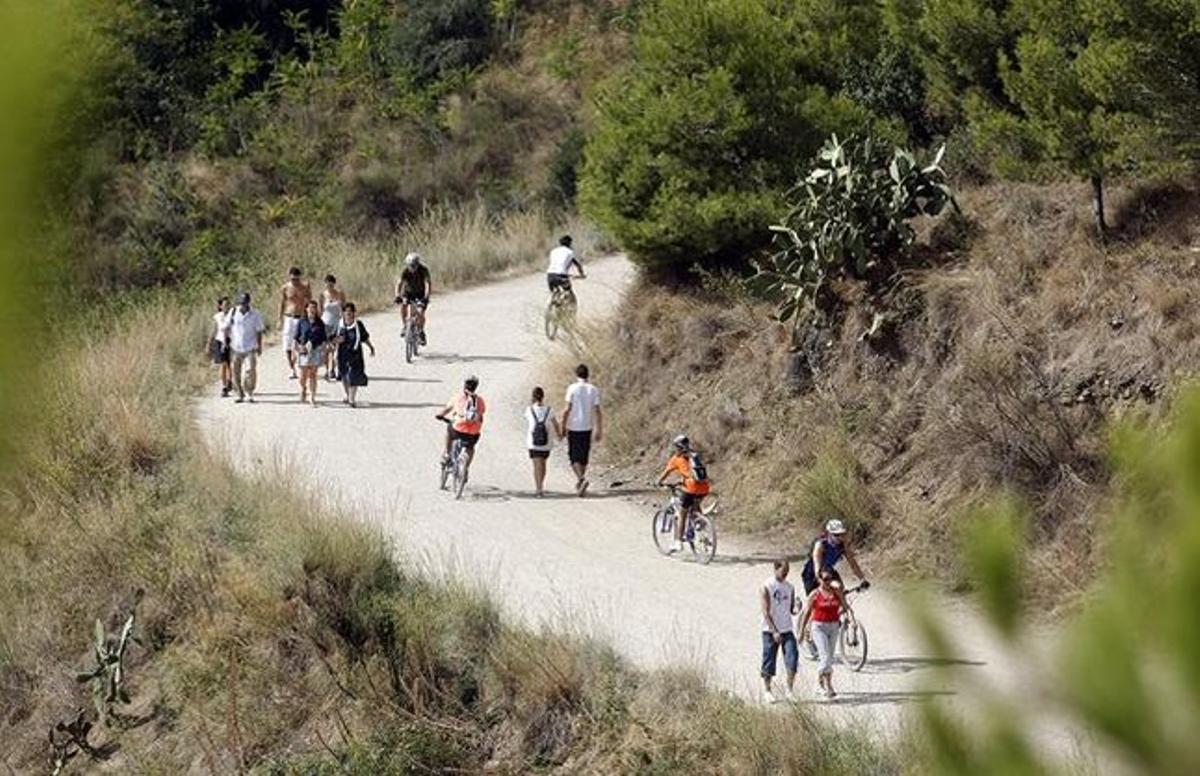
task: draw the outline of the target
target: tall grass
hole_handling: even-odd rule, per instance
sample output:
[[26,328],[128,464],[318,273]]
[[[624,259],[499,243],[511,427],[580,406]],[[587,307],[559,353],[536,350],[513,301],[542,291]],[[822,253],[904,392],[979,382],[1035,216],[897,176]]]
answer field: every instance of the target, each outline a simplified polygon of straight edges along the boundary
[[556,218],[541,210],[515,211],[502,215],[493,214],[481,201],[453,206],[431,207],[399,229],[393,236],[381,240],[355,239],[304,228],[282,230],[271,237],[267,252],[269,263],[282,269],[298,264],[318,280],[328,273],[334,274],[354,302],[368,309],[379,309],[391,304],[395,285],[407,252],[419,253],[431,272],[435,292],[476,283],[502,274],[526,271],[542,265],[561,233],[574,236],[576,249],[586,255],[611,247],[593,226],[578,217]]

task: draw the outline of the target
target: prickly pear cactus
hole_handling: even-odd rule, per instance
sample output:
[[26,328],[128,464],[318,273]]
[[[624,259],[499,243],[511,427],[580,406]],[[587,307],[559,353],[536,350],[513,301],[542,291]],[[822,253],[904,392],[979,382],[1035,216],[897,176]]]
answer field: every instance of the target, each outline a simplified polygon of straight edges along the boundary
[[99,619],[95,621],[93,639],[93,655],[96,663],[95,667],[76,673],[76,680],[81,683],[90,683],[94,705],[101,721],[108,725],[116,715],[115,708],[116,704],[128,704],[130,699],[126,685],[125,655],[130,642],[136,640],[133,634],[137,618],[137,607],[143,595],[140,590],[135,594],[134,603],[130,612],[118,634],[109,635]]

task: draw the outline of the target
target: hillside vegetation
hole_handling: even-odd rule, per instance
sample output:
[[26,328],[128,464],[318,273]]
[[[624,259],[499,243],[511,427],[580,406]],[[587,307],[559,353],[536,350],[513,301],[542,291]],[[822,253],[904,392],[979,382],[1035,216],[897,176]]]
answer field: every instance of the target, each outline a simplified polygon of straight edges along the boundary
[[971,189],[959,197],[972,222],[950,235],[946,223],[926,231],[925,264],[908,269],[883,306],[847,285],[849,308],[833,326],[805,326],[793,351],[789,329],[775,320],[773,307],[750,296],[737,282],[715,278],[701,288],[668,293],[647,284],[631,294],[612,322],[591,333],[585,355],[608,389],[611,463],[651,471],[673,435],[685,431],[705,449],[732,524],[799,553],[830,515],[846,518],[885,568],[962,583],[966,579],[958,548],[960,518],[992,493],[1007,492],[1027,503],[1034,516],[1028,537],[1033,549],[1031,591],[1060,600],[1064,592],[1084,590],[1097,572],[1104,508],[1110,496],[1108,441],[1113,420],[1161,423],[1181,388],[1200,370],[1193,288],[1200,278],[1194,247],[1200,231],[1191,190],[1117,192],[1126,228],[1153,232],[1107,248],[1092,240],[1085,192],[1078,186],[1039,187],[1007,184]]
[[1200,12],[1194,5],[1140,0],[892,0],[833,4],[664,0],[646,7],[632,45],[633,59],[600,86],[580,183],[581,205],[627,249],[651,282],[631,298],[588,355],[610,386],[616,432],[609,460],[620,465],[661,455],[670,436],[685,430],[711,451],[742,526],[799,542],[832,515],[844,517],[890,567],[962,581],[956,541],[962,514],[997,492],[1015,496],[1032,511],[1037,579],[1078,593],[1094,578],[1099,517],[1111,490],[1105,448],[1112,421],[1127,417],[1154,424],[1197,366],[1191,286],[1196,282],[1196,145],[1186,123],[1200,112],[1200,89],[1195,80]]
[[[1029,656],[1020,593],[1033,582],[1078,588],[1096,572],[1096,598],[1075,621],[1063,657],[1028,667],[1047,703],[1090,726],[1131,768],[1154,773],[1196,770],[1197,668],[1197,415],[1174,400],[1194,363],[1194,187],[1187,182],[1195,156],[1197,7],[1168,0],[599,0],[54,0],[0,7],[0,58],[18,88],[0,89],[2,185],[0,261],[33,279],[24,304],[52,312],[0,367],[6,427],[0,511],[0,733],[12,771],[391,773],[447,772],[1020,773],[1048,771],[1021,730],[1020,709],[988,706],[974,729],[928,705],[901,744],[825,728],[804,710],[771,714],[709,691],[691,675],[636,673],[603,645],[514,630],[477,593],[417,578],[377,535],[326,514],[285,482],[243,479],[202,449],[190,420],[208,299],[241,286],[261,290],[288,264],[341,274],[353,297],[383,305],[397,256],[423,251],[441,283],[469,283],[537,261],[557,230],[589,233],[577,210],[600,226],[583,246],[614,240],[664,286],[642,288],[586,351],[611,398],[616,456],[647,454],[683,424],[711,451],[743,527],[805,534],[824,513],[842,511],[881,559],[970,581],[996,629]],[[796,205],[796,189],[831,132],[912,147],[923,160],[942,144],[963,212],[926,225],[911,252],[849,256],[821,318],[811,297],[775,325],[776,302],[745,282],[772,254],[770,227]],[[91,673],[136,609],[126,680],[93,708]],[[940,657],[947,643],[918,607],[913,615]],[[29,323],[7,284],[2,313]],[[1109,430],[1123,416],[1148,430]]]

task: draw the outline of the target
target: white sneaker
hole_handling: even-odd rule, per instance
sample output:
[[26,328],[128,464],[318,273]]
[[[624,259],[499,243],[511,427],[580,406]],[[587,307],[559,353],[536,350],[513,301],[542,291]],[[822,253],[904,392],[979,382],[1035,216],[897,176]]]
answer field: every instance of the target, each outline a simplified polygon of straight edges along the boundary
[[682,541],[674,541],[668,550],[668,554],[675,554],[683,551],[684,547]]
[[766,690],[764,689],[762,693],[762,700],[764,704],[774,704],[779,702],[779,698],[775,695],[773,690]]

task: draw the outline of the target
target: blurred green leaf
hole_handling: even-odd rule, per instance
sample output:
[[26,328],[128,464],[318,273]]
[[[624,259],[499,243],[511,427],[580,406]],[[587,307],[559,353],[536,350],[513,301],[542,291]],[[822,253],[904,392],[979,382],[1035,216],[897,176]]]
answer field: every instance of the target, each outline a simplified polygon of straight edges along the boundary
[[1026,518],[1022,507],[1014,498],[1002,498],[978,510],[971,518],[965,531],[963,544],[964,560],[985,612],[992,623],[1009,639],[1016,637],[1020,619],[1023,575],[1022,556]]

